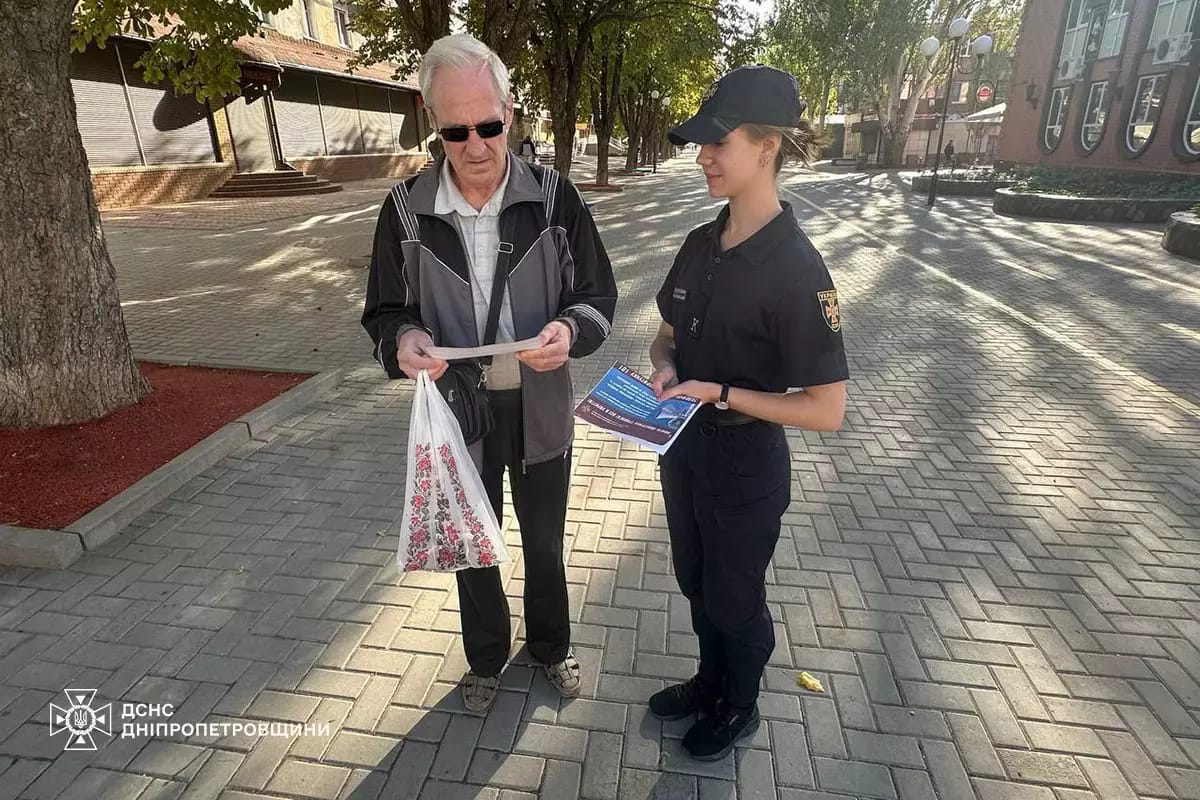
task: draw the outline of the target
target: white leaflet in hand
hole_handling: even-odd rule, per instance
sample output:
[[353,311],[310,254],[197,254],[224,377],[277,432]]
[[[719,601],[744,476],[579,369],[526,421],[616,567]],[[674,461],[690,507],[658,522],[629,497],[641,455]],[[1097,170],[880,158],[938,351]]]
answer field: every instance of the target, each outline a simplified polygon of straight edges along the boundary
[[429,357],[449,361],[511,354],[536,349],[542,346],[541,340],[535,337],[515,342],[508,342],[470,348],[436,347],[426,348],[426,353]]

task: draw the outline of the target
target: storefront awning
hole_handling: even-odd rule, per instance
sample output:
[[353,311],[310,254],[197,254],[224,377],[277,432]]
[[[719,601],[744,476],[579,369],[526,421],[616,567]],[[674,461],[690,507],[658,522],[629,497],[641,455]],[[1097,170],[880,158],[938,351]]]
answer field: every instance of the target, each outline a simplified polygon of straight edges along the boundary
[[[296,68],[383,84],[393,89],[400,88],[418,92],[419,86],[415,75],[398,80],[394,78],[399,68],[388,62],[359,67],[351,72],[347,65],[355,55],[353,51],[309,39],[301,40],[292,38],[270,28],[260,28],[259,35],[241,37],[233,45],[243,60],[258,69],[275,67],[284,68]],[[163,36],[171,31],[171,27],[162,25],[156,19],[149,22],[153,38]],[[121,36],[142,41],[154,41],[126,30]]]
[[269,63],[274,62],[284,67],[307,69],[328,74],[337,74],[384,84],[394,88],[404,88],[418,92],[419,88],[414,77],[398,80],[393,79],[397,66],[385,62],[356,68],[352,73],[347,66],[355,52],[310,40],[297,40],[266,28],[263,36],[242,37],[234,44],[237,51],[250,60]]
[[965,121],[969,123],[986,123],[999,124],[1003,122],[1004,115],[1006,108],[1006,103],[1001,103],[966,116]]

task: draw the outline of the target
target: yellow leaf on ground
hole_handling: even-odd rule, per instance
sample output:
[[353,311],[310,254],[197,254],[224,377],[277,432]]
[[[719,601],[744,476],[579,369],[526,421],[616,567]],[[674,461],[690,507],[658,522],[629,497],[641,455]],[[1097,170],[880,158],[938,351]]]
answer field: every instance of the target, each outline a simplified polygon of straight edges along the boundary
[[808,672],[804,671],[797,674],[797,684],[803,688],[810,691],[822,693],[825,692],[823,686],[819,680]]

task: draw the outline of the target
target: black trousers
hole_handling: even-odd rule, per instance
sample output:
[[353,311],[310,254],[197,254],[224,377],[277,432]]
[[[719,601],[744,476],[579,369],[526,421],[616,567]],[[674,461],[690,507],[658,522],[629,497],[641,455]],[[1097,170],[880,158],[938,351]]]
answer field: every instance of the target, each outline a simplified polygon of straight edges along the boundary
[[780,534],[782,516],[790,501],[790,457],[783,429],[777,425],[761,421],[727,428],[694,419],[659,464],[676,577],[681,590],[690,602],[693,626],[699,640],[700,657],[699,678],[722,693],[725,700],[737,708],[748,708],[756,703],[761,678],[775,645],[774,629],[766,604],[765,574]]
[[[482,480],[498,520],[503,524],[503,479],[506,468],[522,540],[524,573],[524,608],[528,651],[534,659],[546,665],[561,662],[570,649],[570,621],[563,551],[570,468],[570,451],[562,457],[522,469],[523,432],[520,390],[490,392],[496,425],[484,442]],[[469,569],[456,572],[465,655],[473,673],[490,678],[500,673],[508,659],[511,641],[510,608],[502,587],[499,567]]]

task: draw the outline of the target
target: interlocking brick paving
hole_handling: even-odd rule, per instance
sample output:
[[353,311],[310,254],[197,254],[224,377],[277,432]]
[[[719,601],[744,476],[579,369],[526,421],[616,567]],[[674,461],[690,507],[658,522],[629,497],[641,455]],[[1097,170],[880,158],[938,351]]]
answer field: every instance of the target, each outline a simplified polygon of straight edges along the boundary
[[[685,603],[674,586],[654,456],[579,427],[568,522],[568,573],[577,650],[586,672],[583,698],[562,702],[519,651],[487,718],[466,715],[453,690],[464,665],[451,577],[398,574],[393,562],[405,459],[408,385],[383,381],[356,322],[380,188],[352,186],[371,202],[311,210],[264,202],[253,222],[206,229],[107,227],[137,354],[258,365],[348,368],[343,386],[185,486],[107,545],[63,572],[0,572],[0,798],[394,798],[905,798],[1056,800],[1200,797],[1200,366],[1200,278],[1192,264],[1160,251],[1153,228],[1046,223],[993,217],[983,201],[944,198],[932,214],[889,175],[788,174],[794,212],[825,255],[841,291],[852,376],[847,424],[839,434],[791,432],[795,494],[768,581],[779,643],[764,681],[762,729],[725,761],[701,765],[682,756],[683,723],[658,723],[643,708],[651,691],[692,672],[696,651]],[[714,214],[693,166],[678,160],[594,205],[622,286],[619,320],[610,343],[574,370],[581,390],[616,358],[641,367],[658,323],[653,296],[685,232]],[[48,709],[66,687],[95,688],[104,700],[175,704],[175,721],[291,721],[329,725],[328,736],[110,740],[93,753],[66,753],[48,731]],[[515,617],[522,613],[519,550],[517,562],[503,569]],[[795,685],[796,669],[813,671],[828,691],[808,694]]]

